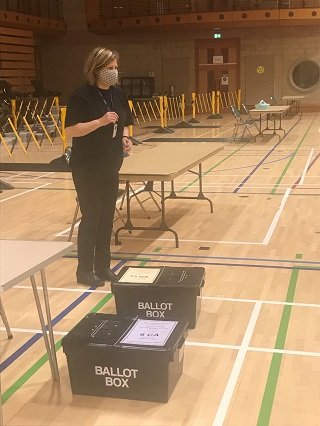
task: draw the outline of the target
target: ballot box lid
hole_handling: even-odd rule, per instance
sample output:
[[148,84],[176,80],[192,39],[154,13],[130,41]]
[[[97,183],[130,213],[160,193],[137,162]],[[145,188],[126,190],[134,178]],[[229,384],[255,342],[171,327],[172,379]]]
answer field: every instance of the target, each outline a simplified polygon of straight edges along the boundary
[[172,353],[177,347],[181,347],[186,337],[188,322],[183,320],[148,320],[140,318],[126,317],[111,314],[91,313],[82,319],[62,340],[62,344],[65,354],[70,348],[81,347],[93,348],[103,350],[123,351],[124,348],[130,351],[146,351],[150,350],[158,352],[168,352]]
[[118,274],[117,277],[117,281],[112,282],[112,287],[137,285],[155,287],[194,287],[198,288],[204,286],[205,274],[205,267],[181,267],[159,266],[152,266],[148,267],[138,266],[124,266]]

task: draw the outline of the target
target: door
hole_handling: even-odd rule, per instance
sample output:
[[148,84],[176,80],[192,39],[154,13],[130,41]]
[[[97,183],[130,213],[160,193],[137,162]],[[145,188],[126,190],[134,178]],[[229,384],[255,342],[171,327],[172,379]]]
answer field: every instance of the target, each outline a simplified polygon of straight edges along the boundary
[[253,105],[257,104],[261,99],[268,103],[270,102],[270,96],[274,96],[274,56],[251,56],[246,58],[245,67],[246,72],[245,83],[246,103],[249,105]]
[[213,39],[209,40],[196,40],[196,90],[200,93],[207,93],[213,91],[232,92],[239,89],[240,77],[240,63],[239,59],[240,53],[240,44],[239,39],[222,39],[220,40]]

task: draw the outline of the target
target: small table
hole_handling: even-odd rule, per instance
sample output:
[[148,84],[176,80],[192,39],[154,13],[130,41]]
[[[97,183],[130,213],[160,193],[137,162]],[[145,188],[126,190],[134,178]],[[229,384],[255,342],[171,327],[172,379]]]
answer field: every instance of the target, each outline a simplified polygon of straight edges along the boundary
[[301,114],[300,109],[300,101],[306,98],[302,95],[291,95],[289,96],[284,96],[283,95],[282,100],[286,101],[287,105],[291,105],[290,106],[294,105],[296,114]]
[[[285,136],[285,130],[282,126],[282,117],[290,108],[289,104],[286,106],[270,106],[266,109],[252,109],[251,108],[250,113],[259,113],[260,115],[259,135],[263,134],[266,131],[273,131],[273,134],[279,136],[276,131],[283,131]],[[267,114],[267,123],[266,128],[262,130],[262,116],[264,115]],[[273,127],[271,128],[270,129],[269,124],[270,116],[272,116]],[[279,119],[279,125],[280,126],[276,127],[276,120],[277,116]]]
[[[175,239],[176,247],[179,247],[178,236],[175,230],[170,227],[166,221],[165,208],[165,201],[169,199],[190,199],[205,200],[209,202],[211,214],[213,211],[213,206],[211,200],[204,195],[202,181],[202,162],[213,156],[224,148],[223,143],[213,142],[204,142],[172,143],[168,138],[168,142],[162,142],[157,146],[143,151],[136,155],[129,156],[124,162],[119,174],[121,180],[126,182],[127,218],[125,225],[116,230],[115,237],[115,243],[120,245],[119,236],[120,230],[150,230],[167,231],[173,233]],[[148,184],[144,189],[149,192],[154,190],[151,186],[153,182],[159,181],[161,187],[160,191],[161,205],[161,221],[159,226],[151,227],[136,226],[132,223],[130,205],[130,182],[140,182],[147,180]],[[198,193],[195,197],[189,196],[177,195],[174,188],[174,180],[186,171],[190,171],[198,177],[199,185],[199,189]],[[165,182],[171,182],[171,191],[169,195],[165,197]],[[190,170],[198,166],[198,172]]]
[[[46,280],[44,268],[73,250],[73,244],[69,242],[31,241],[7,240],[0,240],[0,294],[8,290],[26,278],[30,277],[36,305],[42,330],[51,370],[53,380],[59,381],[59,375],[52,327],[49,300]],[[39,297],[38,290],[34,274],[40,270],[46,313],[46,320],[45,320]],[[2,419],[2,410],[0,401],[0,426]]]

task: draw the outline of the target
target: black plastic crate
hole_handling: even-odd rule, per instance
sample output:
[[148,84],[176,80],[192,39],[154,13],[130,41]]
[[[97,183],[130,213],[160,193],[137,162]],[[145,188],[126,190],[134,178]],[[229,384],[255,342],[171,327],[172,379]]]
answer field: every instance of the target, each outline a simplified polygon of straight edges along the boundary
[[115,298],[117,313],[120,315],[138,316],[150,319],[183,319],[187,320],[189,324],[189,328],[195,328],[201,307],[201,296],[202,290],[205,280],[205,268],[201,267],[170,267],[166,266],[154,267],[134,267],[126,266],[122,268],[117,277],[117,282],[112,282],[111,288]]
[[72,391],[75,394],[114,397],[159,402],[167,402],[183,371],[183,361],[184,343],[187,331],[187,321],[158,321],[124,317],[114,315],[97,313],[88,315],[79,322],[62,340],[62,344],[67,360]]

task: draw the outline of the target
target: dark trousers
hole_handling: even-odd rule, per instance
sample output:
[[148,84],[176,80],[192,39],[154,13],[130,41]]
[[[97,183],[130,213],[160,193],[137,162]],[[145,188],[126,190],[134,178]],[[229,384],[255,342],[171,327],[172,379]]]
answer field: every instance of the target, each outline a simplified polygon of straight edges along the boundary
[[78,272],[101,272],[110,267],[110,246],[114,215],[119,185],[119,178],[118,174],[106,177],[94,177],[74,171],[72,172],[73,178],[78,198],[82,216],[78,232]]

